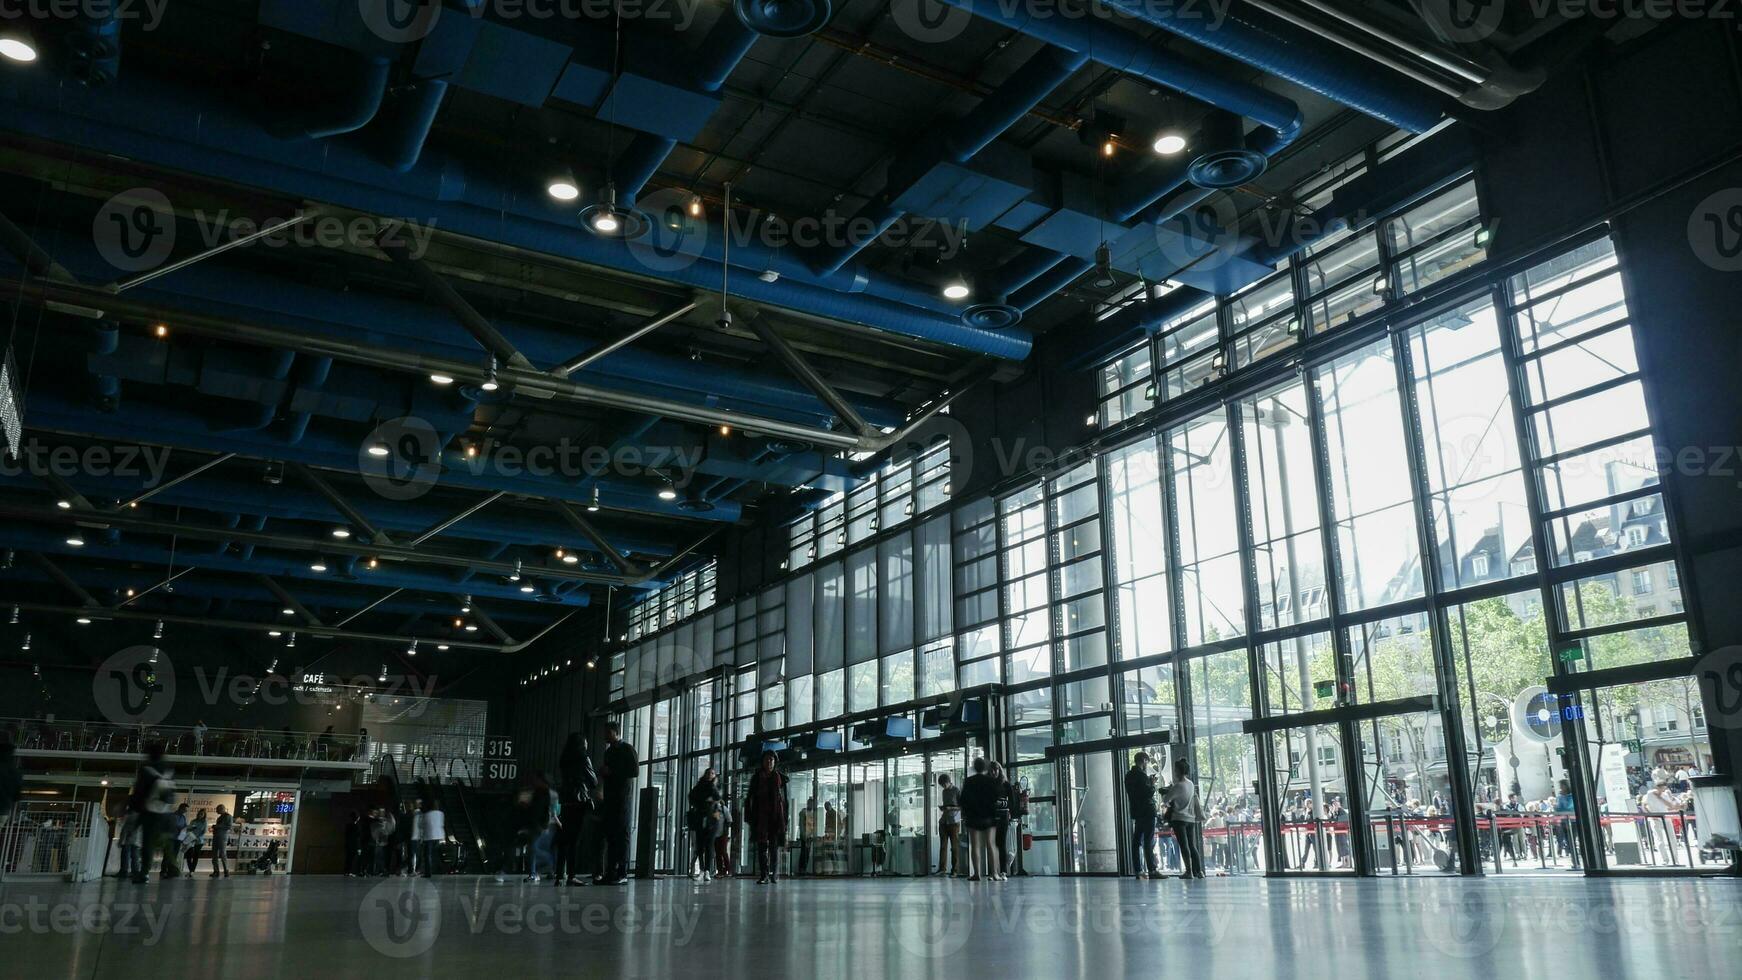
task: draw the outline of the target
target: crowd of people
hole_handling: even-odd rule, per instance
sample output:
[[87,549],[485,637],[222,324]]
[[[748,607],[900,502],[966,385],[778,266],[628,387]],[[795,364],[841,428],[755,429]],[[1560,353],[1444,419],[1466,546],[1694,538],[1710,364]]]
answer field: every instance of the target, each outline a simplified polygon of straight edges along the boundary
[[416,802],[404,801],[398,807],[380,806],[369,809],[365,815],[353,810],[344,829],[344,874],[354,877],[422,876],[428,878],[441,868],[440,848],[448,839],[444,812],[427,786]]

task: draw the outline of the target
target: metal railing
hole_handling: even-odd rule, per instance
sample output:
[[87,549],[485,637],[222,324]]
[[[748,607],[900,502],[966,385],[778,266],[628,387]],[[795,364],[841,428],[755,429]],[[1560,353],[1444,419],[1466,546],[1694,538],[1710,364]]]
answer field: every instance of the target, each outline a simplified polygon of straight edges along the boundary
[[338,733],[249,730],[205,727],[119,725],[103,722],[64,722],[14,718],[0,719],[0,730],[10,733],[14,744],[23,750],[32,750],[141,755],[149,745],[161,744],[167,755],[319,761],[350,761],[367,749],[367,739]]

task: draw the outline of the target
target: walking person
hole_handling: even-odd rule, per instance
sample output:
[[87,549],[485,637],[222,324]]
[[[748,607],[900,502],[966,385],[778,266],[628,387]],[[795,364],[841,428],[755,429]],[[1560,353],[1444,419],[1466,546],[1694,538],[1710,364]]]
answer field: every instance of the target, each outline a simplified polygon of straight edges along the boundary
[[190,876],[195,873],[199,856],[209,824],[205,810],[201,808],[187,827],[184,842],[186,871]]
[[718,786],[714,769],[709,766],[689,793],[689,827],[694,838],[695,869],[691,876],[704,882],[713,880],[715,840],[721,829],[721,792]]
[[775,768],[776,756],[773,751],[764,750],[760,766],[750,779],[745,812],[757,850],[759,884],[778,883],[778,863],[786,828],[786,777]]
[[953,784],[951,776],[947,773],[938,775],[937,784],[940,789],[940,798],[938,826],[940,845],[938,874],[959,877],[959,863],[961,824],[960,790]]
[[140,862],[140,815],[130,810],[124,816],[118,834],[120,853],[120,868],[115,877],[119,878],[132,878]]
[[1124,777],[1128,811],[1132,822],[1131,853],[1132,868],[1136,878],[1159,878],[1153,843],[1157,827],[1157,778],[1150,771],[1150,758],[1146,752],[1138,751]]
[[808,797],[806,805],[801,811],[799,824],[800,846],[796,875],[803,876],[810,874],[813,853],[816,843],[819,813],[815,795]]
[[622,739],[619,724],[611,721],[605,728],[606,745],[601,760],[601,823],[607,851],[607,861],[596,880],[601,884],[626,884],[630,827],[632,815],[633,790],[639,763],[635,749]]
[[1201,851],[1201,825],[1203,816],[1195,785],[1189,777],[1189,764],[1184,758],[1174,761],[1174,781],[1163,791],[1162,798],[1168,821],[1179,847],[1183,869],[1183,877],[1201,879],[1205,877]]
[[531,778],[531,798],[527,809],[528,822],[524,836],[530,843],[530,868],[526,881],[535,884],[541,880],[540,869],[542,865],[554,877],[556,870],[554,844],[558,818],[557,798],[542,771],[535,771]]
[[598,776],[589,753],[585,738],[580,733],[570,733],[559,756],[558,769],[561,801],[559,812],[560,829],[557,840],[557,878],[571,886],[585,885],[586,880],[582,875],[592,870],[583,867],[584,844],[585,832],[589,826],[597,823],[592,818],[598,785]]
[[227,857],[227,849],[233,825],[233,819],[222,803],[216,806],[216,819],[212,827],[212,854],[213,870],[210,877],[229,877],[230,873]]
[[735,842],[738,825],[738,812],[731,797],[723,793],[720,805],[720,831],[715,840],[717,875],[723,877],[733,877],[735,873],[734,853],[733,846]]
[[973,774],[966,779],[960,793],[961,814],[969,835],[969,881],[991,880],[993,855],[992,836],[994,820],[995,783],[990,775],[988,761],[982,757],[973,760]]
[[994,872],[994,880],[1007,881],[1011,856],[1009,845],[1009,829],[1013,806],[1014,788],[1009,781],[1001,764],[995,761],[989,761],[988,773],[993,779],[992,785],[993,833],[997,862]]
[[413,873],[417,845],[415,841],[417,809],[412,801],[405,801],[401,805],[396,817],[392,846],[393,874],[409,876]]
[[373,876],[386,876],[388,865],[388,851],[397,828],[397,821],[390,807],[377,807],[372,813],[370,828],[371,859],[369,873]]

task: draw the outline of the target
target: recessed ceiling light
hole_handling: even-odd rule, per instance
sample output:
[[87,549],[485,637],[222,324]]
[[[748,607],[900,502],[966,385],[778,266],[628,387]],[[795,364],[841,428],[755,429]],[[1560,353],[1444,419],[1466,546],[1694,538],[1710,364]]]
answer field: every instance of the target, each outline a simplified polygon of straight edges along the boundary
[[332,537],[339,539],[347,539],[351,537],[351,532],[346,528],[340,527],[336,527],[331,530]]
[[369,446],[367,450],[368,454],[375,457],[382,458],[387,457],[390,453],[388,446],[383,443],[376,443]]
[[0,56],[19,63],[30,63],[36,61],[38,56],[35,46],[25,37],[13,33],[0,38]]
[[967,298],[971,293],[970,287],[964,282],[958,279],[950,282],[943,286],[942,291],[943,297],[950,300],[959,300]]
[[71,509],[73,505],[70,500],[63,499],[57,500],[56,505],[59,509],[66,510]]
[[85,545],[85,541],[82,536],[78,534],[74,534],[66,539],[66,544],[73,547],[81,547]]
[[318,573],[323,573],[328,570],[328,566],[323,562],[318,561],[313,563],[309,566],[311,571]]
[[675,500],[678,496],[676,489],[670,484],[667,484],[658,491],[658,497],[660,500],[667,501]]
[[1181,152],[1187,148],[1187,141],[1184,136],[1173,132],[1167,132],[1158,136],[1153,145],[1154,152],[1163,155],[1173,155]]
[[430,373],[429,380],[433,383],[439,385],[448,385],[453,383],[455,379],[452,376],[441,373]]
[[466,632],[475,632],[478,630],[478,626],[473,623],[467,623],[464,628]]
[[449,649],[449,645],[444,643],[445,644],[438,644],[437,647],[438,651],[445,651]]
[[562,175],[551,178],[546,185],[547,194],[553,199],[566,202],[578,199],[580,195],[580,189],[571,176]]
[[294,609],[286,607],[288,608],[282,608],[281,613],[287,616],[294,615]]
[[561,560],[566,564],[574,564],[578,563],[579,559],[577,554],[571,552],[564,554]]
[[527,594],[535,593],[535,587],[529,584],[520,586],[520,592]]
[[92,619],[87,616],[79,616],[76,620],[77,623],[81,625],[88,625],[92,623]]

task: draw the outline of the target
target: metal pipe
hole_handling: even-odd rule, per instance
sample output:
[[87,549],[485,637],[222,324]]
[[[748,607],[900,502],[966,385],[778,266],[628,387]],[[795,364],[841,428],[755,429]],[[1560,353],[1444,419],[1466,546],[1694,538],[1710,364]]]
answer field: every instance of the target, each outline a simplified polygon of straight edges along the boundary
[[1338,32],[1325,29],[1324,25],[1315,23],[1310,19],[1268,0],[1245,0],[1251,5],[1283,20],[1311,31],[1348,50],[1394,70],[1418,82],[1453,98],[1459,98],[1464,94],[1462,89],[1391,54],[1371,47]]
[[468,506],[451,517],[437,523],[410,541],[408,547],[415,548],[483,509],[506,495],[506,491],[497,491]]
[[125,606],[136,600],[160,589],[165,589],[182,577],[196,570],[197,566],[191,565],[167,576],[158,582],[123,599],[117,606]]
[[796,349],[775,331],[759,312],[753,311],[743,318],[765,345],[772,349],[788,370],[835,412],[851,431],[860,435],[870,435],[876,432],[847,400],[825,379],[820,375]]
[[297,475],[312,487],[332,504],[342,517],[353,523],[369,536],[370,541],[377,545],[393,545],[392,539],[377,528],[322,477],[317,474],[308,466],[301,464],[290,464]]
[[601,347],[577,356],[551,370],[552,375],[565,379],[595,362],[649,334],[697,308],[697,303],[693,300],[668,312],[660,314],[621,337]]
[[[285,630],[284,625],[275,623],[230,620],[162,612],[113,609],[104,611],[109,618],[132,621],[155,622],[263,633]],[[575,615],[576,610],[570,610],[529,638],[512,644],[492,644],[444,636],[439,641],[453,648],[495,653],[517,653],[523,651]],[[296,628],[298,634],[404,645],[410,637],[403,635],[351,631],[333,627],[309,625]],[[82,615],[91,611],[83,607],[67,606],[5,598],[0,603],[33,612],[67,615]]]
[[107,287],[111,292],[120,293],[187,267],[269,236],[286,228],[301,224],[319,215],[320,210],[311,208],[293,217],[259,229],[252,233],[229,241],[207,250],[145,272],[131,279],[111,284]]
[[626,577],[644,576],[646,571],[637,564],[630,561],[613,547],[595,528],[565,501],[557,500],[551,501],[560,514],[574,527],[592,542]]
[[1298,0],[1306,5],[1322,12],[1336,20],[1356,28],[1429,63],[1478,85],[1485,84],[1489,77],[1480,66],[1468,60],[1411,40],[1350,14],[1323,0]]
[[172,488],[220,464],[236,457],[237,453],[232,452],[221,454],[172,479],[159,484],[151,488],[120,505],[117,509],[129,509],[161,492]]
[[337,627],[342,627],[353,621],[403,592],[404,588],[395,588],[358,610],[337,623]]
[[419,259],[414,257],[405,246],[394,243],[378,243],[377,247],[397,263],[409,269],[415,279],[443,305],[467,331],[471,333],[496,360],[506,366],[532,369],[531,363],[514,345],[452,287],[447,280]]

